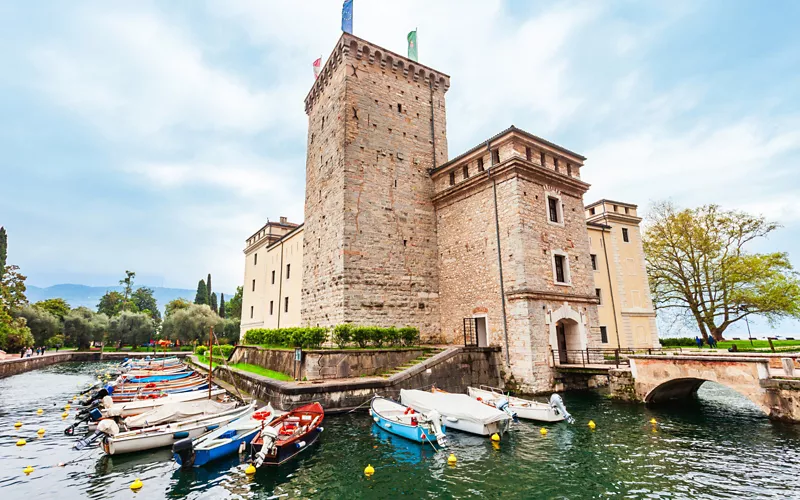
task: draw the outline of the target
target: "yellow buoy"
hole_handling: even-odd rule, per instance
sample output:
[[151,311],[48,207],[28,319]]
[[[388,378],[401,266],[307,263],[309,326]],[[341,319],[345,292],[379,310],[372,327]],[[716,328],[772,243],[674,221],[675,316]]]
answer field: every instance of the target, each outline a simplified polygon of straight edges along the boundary
[[35,412],[39,415],[43,414],[43,409],[39,409]]
[[447,461],[449,465],[455,465],[457,461],[457,459],[455,455],[451,453],[448,458]]
[[31,474],[34,470],[35,469],[31,466],[29,465],[23,469],[23,472],[27,475]]
[[61,416],[62,416],[62,419],[66,419],[68,416],[69,415],[67,411],[63,412]]
[[15,428],[19,428],[23,425],[22,423],[18,421],[14,425]]
[[492,433],[491,440],[494,442],[498,442],[500,441],[500,437],[499,434],[495,433],[493,435]]
[[595,429],[596,425],[594,421],[592,420],[591,419],[588,423],[588,427],[593,430]]
[[546,428],[542,427],[541,429],[540,427],[540,433],[542,436],[546,436],[548,431]]
[[26,443],[25,439],[20,439],[16,442],[16,446],[24,446]]
[[368,464],[368,466],[364,469],[364,473],[366,476],[370,476],[374,474],[375,470],[371,465],[372,464]]
[[256,468],[252,465],[254,464],[249,464],[247,468],[245,469],[245,473],[248,475],[252,475],[256,473]]
[[44,435],[46,431],[44,428],[40,428],[37,432],[37,433],[40,437]]
[[129,486],[131,490],[136,491],[142,488],[143,486],[143,482],[138,478]]
[[657,423],[656,419],[655,418],[651,418],[649,422],[651,424],[656,425]]
[[64,408],[65,410],[69,410],[71,407],[72,406],[68,403],[67,403]]

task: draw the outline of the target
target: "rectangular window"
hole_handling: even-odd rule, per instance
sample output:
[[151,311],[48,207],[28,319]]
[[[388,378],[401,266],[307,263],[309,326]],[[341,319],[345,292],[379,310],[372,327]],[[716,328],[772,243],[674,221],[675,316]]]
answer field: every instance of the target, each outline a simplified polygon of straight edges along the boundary
[[567,163],[567,174],[568,176],[572,176],[572,168],[571,164]]
[[290,264],[287,264],[286,267],[286,279],[288,280],[290,277]]
[[254,254],[254,265],[257,265],[257,254],[258,253]]
[[482,157],[477,159],[477,165],[478,171],[484,171],[484,162]]
[[546,156],[544,152],[540,152],[540,163],[542,167],[546,166]]
[[252,291],[255,291],[256,281],[254,278],[252,281]]
[[559,200],[556,198],[548,196],[547,200],[548,202],[548,209],[549,219],[551,222],[560,223],[559,217],[559,213],[558,206]]
[[599,301],[599,305],[603,305],[601,291],[600,287],[595,289],[596,296],[600,302]]
[[270,301],[270,315],[273,315],[274,307],[274,301]]
[[492,164],[494,165],[500,163],[499,151],[498,149],[494,149],[493,151],[492,149]]
[[554,158],[553,160],[554,164],[554,170],[557,172],[559,172],[559,162],[558,158]]
[[252,319],[254,315],[254,306],[251,306],[250,309],[250,318]]
[[595,215],[596,211],[595,213],[595,208],[593,207],[589,209],[590,215]]
[[597,256],[594,254],[590,254],[590,257],[592,269],[596,271],[597,269]]
[[565,256],[561,255],[555,255],[555,264],[556,282],[561,283],[566,283],[565,264]]
[[449,182],[450,186],[453,186],[455,183],[455,172],[451,171],[449,177]]
[[626,215],[630,214],[629,213],[629,207],[625,207],[624,210]]
[[624,243],[625,242],[629,242],[628,228],[622,228],[622,233]]
[[285,297],[284,312],[288,312],[289,304],[289,297]]
[[275,284],[275,271],[274,269],[271,273],[271,283],[274,284]]
[[526,147],[526,160],[531,161],[532,157],[532,151],[530,147]]
[[463,179],[467,179],[469,176],[468,165],[464,165],[463,168]]
[[600,326],[601,342],[604,343],[608,343],[607,327],[605,326]]
[[617,205],[613,205],[613,211],[616,212],[618,211],[618,207]]

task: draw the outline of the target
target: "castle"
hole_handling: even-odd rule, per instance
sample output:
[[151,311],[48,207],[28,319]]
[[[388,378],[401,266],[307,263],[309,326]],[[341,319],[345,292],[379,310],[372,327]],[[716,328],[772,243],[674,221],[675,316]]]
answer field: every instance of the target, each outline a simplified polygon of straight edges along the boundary
[[419,327],[424,342],[501,346],[506,376],[530,393],[552,388],[555,365],[571,363],[588,348],[658,346],[655,315],[648,291],[636,205],[606,200],[584,206],[583,197],[590,185],[580,179],[585,157],[513,126],[453,158],[448,156],[445,95],[451,82],[449,76],[344,32],[304,101],[309,120],[304,223],[269,222],[246,241],[242,330],[307,325],[330,326],[345,322],[369,325]]

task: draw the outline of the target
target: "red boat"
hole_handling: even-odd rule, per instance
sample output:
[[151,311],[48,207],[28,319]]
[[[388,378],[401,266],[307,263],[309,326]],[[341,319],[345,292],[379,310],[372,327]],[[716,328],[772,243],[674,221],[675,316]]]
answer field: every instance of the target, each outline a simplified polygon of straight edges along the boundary
[[266,424],[251,442],[251,457],[256,468],[263,464],[272,465],[279,465],[289,460],[315,443],[323,429],[322,424],[324,417],[323,407],[316,402],[292,410]]

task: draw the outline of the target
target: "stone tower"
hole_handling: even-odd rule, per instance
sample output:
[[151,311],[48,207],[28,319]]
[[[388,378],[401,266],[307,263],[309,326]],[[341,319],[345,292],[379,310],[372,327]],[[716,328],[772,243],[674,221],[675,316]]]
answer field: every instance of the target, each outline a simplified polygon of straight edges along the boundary
[[303,324],[328,326],[344,322],[385,326],[417,325],[426,339],[439,335],[438,265],[436,224],[430,170],[447,161],[445,94],[449,86],[449,76],[346,33],[342,35],[304,102],[309,120],[306,171],[305,228],[302,313]]

